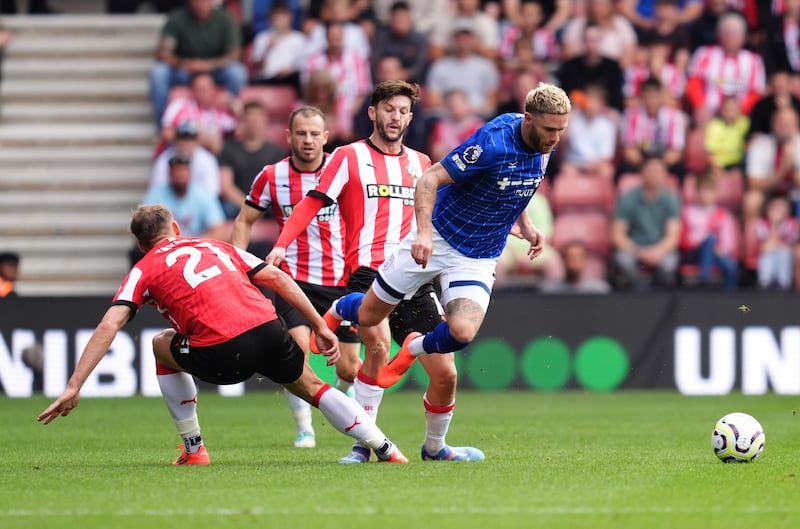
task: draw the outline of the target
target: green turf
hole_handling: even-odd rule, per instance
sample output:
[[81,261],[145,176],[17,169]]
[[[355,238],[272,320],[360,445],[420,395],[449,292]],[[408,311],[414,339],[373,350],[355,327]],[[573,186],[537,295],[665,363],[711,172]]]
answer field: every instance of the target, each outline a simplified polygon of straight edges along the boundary
[[[293,428],[283,397],[273,392],[228,399],[205,392],[200,398],[200,415],[205,440],[214,462],[210,467],[171,467],[179,440],[160,399],[86,399],[72,415],[44,427],[33,419],[49,401],[41,397],[27,400],[0,399],[0,528],[50,527],[109,528],[177,527],[202,528],[238,527],[325,528],[581,528],[796,528],[800,526],[800,421],[794,410],[800,399],[774,396],[756,397],[688,398],[664,392],[581,393],[462,393],[449,437],[451,443],[471,443],[486,451],[487,461],[480,463],[421,462],[418,455],[424,421],[418,392],[387,394],[381,410],[381,424],[412,460],[410,465],[339,465],[335,462],[351,445],[315,414],[318,449],[292,449]],[[710,449],[710,432],[717,418],[733,410],[754,414],[766,429],[767,445],[761,459],[751,464],[722,464]]]

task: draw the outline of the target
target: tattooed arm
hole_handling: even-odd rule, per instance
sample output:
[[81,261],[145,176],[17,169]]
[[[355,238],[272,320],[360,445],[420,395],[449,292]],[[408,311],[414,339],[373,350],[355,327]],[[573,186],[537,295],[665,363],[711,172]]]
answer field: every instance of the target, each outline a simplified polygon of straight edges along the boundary
[[440,163],[436,163],[424,172],[417,182],[415,193],[414,203],[418,234],[416,239],[413,243],[411,251],[415,261],[424,268],[432,252],[432,216],[438,187],[455,182]]

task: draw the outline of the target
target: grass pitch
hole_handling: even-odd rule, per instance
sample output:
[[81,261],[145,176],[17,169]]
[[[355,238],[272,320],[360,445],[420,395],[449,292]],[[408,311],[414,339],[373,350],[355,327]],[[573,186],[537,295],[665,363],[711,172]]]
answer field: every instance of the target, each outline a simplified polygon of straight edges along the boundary
[[[60,418],[45,428],[34,417],[50,402],[42,397],[24,400],[0,398],[0,516],[1,528],[77,527],[82,528],[290,528],[295,529],[488,528],[733,528],[737,527],[798,528],[800,522],[800,418],[794,413],[799,399],[780,396],[692,398],[666,392],[622,392],[607,394],[568,392],[548,394],[521,392],[460,394],[448,441],[475,445],[486,451],[487,461],[474,463],[423,462],[418,459],[424,424],[420,396],[416,391],[386,394],[381,411],[381,425],[412,460],[410,465],[339,465],[335,461],[349,451],[350,441],[333,430],[316,410],[317,449],[292,449],[293,425],[283,397],[275,392],[255,393],[230,400],[205,391],[201,396],[199,410],[204,439],[213,459],[210,467],[171,467],[179,440],[161,399],[85,399],[69,418]],[[709,436],[717,419],[732,410],[753,414],[765,427],[767,442],[762,458],[751,464],[721,464],[712,453]]]

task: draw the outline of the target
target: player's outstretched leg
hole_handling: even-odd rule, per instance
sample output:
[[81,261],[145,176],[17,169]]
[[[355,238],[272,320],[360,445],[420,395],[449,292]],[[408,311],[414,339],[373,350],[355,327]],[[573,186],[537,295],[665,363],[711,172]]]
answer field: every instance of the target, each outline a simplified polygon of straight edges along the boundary
[[383,433],[365,411],[354,401],[328,384],[324,384],[314,397],[312,404],[318,407],[332,425],[341,432],[355,439],[369,450],[373,450],[380,461],[396,463],[407,463],[408,459],[399,450]]

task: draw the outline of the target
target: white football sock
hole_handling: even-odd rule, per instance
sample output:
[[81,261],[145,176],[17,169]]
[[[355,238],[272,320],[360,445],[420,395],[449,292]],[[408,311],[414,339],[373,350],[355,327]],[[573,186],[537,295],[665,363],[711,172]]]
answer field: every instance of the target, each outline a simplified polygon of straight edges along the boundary
[[184,442],[187,453],[195,453],[203,444],[196,412],[197,404],[197,389],[193,377],[185,372],[175,372],[168,374],[161,374],[157,376],[163,399]]
[[433,455],[437,454],[446,444],[445,439],[453,416],[454,402],[449,405],[440,407],[429,404],[426,393],[423,398],[426,418],[426,432],[424,444],[427,453]]
[[[355,392],[355,400],[365,411],[372,421],[376,423],[377,419],[378,411],[384,393],[384,389],[377,385],[376,381],[364,375],[359,372],[353,385]],[[364,444],[357,442],[356,445],[361,446],[365,446]]]
[[296,424],[298,434],[305,432],[309,433],[313,435],[314,431],[312,424],[312,416],[311,405],[306,401],[290,392],[288,389],[284,388],[284,393]]
[[356,402],[345,395],[329,386],[325,386],[317,397],[318,401],[317,406],[334,428],[343,433],[357,440],[357,444],[374,450],[379,458],[385,459],[393,451],[394,446],[372,420],[369,413]]

